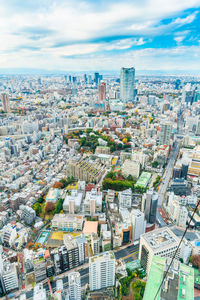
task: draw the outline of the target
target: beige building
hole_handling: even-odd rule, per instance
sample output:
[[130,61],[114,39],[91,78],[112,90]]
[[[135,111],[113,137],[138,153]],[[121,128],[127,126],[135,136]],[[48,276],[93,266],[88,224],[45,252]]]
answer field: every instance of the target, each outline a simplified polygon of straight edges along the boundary
[[97,146],[95,152],[95,154],[110,154],[110,148],[105,146]]
[[[168,257],[172,258],[178,246],[179,242],[179,238],[167,227],[163,227],[147,233],[141,235],[140,239],[139,254],[139,258],[141,262],[142,267],[144,268],[147,274],[149,273],[152,260],[152,259],[154,255],[158,255],[162,257]],[[180,248],[174,258],[179,259],[180,253]]]
[[105,167],[103,164],[96,161],[87,161],[86,159],[82,159],[82,160],[78,162],[72,161],[67,165],[67,177],[74,177],[75,179],[82,180],[88,182],[94,182],[98,183],[102,177],[105,172]]
[[83,216],[79,215],[75,215],[61,214],[57,214],[53,217],[52,222],[52,227],[60,229],[64,228],[70,230],[70,229],[74,231],[78,230],[82,230],[83,226]]
[[128,159],[127,158],[123,164],[122,169],[122,174],[127,177],[127,176],[131,175],[136,178],[140,177],[139,176],[140,170],[140,163],[139,161],[135,161]]

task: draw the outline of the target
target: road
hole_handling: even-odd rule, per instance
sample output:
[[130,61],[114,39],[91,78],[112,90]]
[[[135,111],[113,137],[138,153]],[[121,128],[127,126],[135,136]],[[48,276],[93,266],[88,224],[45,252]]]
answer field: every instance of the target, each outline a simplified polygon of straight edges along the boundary
[[[123,249],[117,250],[119,251],[114,251],[116,260],[117,259],[122,259],[126,262],[133,260],[138,258],[139,246],[139,242],[138,245],[130,245]],[[56,279],[51,283],[52,291],[55,292],[56,290],[56,280],[62,278],[63,282],[64,290],[68,289],[68,273],[69,273],[75,270],[71,270],[59,275],[53,278]],[[81,286],[84,287],[88,282],[89,284],[89,267],[84,268],[84,265],[81,267],[85,269],[82,269],[78,270],[80,274],[81,278]],[[31,299],[33,296],[33,289],[26,291],[26,295],[27,299]],[[49,287],[47,283],[46,284],[45,282],[44,287],[49,295],[50,294]]]
[[[164,173],[162,182],[161,182],[158,193],[159,197],[158,198],[158,208],[162,207],[163,203],[165,199],[165,195],[170,181],[174,165],[177,158],[179,152],[180,140],[177,140],[172,151],[169,159],[168,164]],[[157,221],[160,227],[162,227],[166,226],[166,224],[163,220],[158,210],[157,211],[157,216],[156,214]]]
[[173,149],[170,156],[167,167],[166,168],[165,172],[163,176],[163,180],[160,185],[158,193],[159,195],[158,206],[161,207],[163,203],[165,194],[171,177],[173,168],[177,157],[179,152],[179,148],[180,142],[176,141]]

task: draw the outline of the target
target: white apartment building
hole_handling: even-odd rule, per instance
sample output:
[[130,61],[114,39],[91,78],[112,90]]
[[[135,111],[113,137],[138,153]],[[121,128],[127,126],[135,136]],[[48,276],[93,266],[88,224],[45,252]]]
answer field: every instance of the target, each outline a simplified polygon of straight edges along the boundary
[[175,222],[177,226],[184,227],[184,228],[186,227],[186,223],[188,218],[188,212],[187,208],[183,205],[182,206],[181,200],[179,201],[178,197],[173,197],[173,194],[170,194],[169,200],[168,202],[168,206],[167,208],[171,219]]
[[70,272],[68,276],[69,288],[70,300],[81,300],[81,286],[80,273],[78,272]]
[[90,290],[92,291],[104,288],[115,285],[115,259],[114,252],[112,251],[107,251],[95,256],[89,258],[89,280]]
[[21,204],[20,208],[22,211],[22,213],[21,218],[29,225],[31,225],[34,221],[36,217],[36,213],[35,212],[31,207],[22,205]]
[[107,192],[106,199],[107,202],[114,202],[115,195],[115,191],[114,190],[110,190],[110,188]]
[[91,238],[91,246],[93,254],[94,255],[95,255],[99,254],[100,250],[100,239],[96,233],[92,233]]
[[132,240],[134,241],[139,239],[141,235],[145,233],[146,225],[145,217],[143,212],[142,212],[138,209],[133,209],[131,212],[132,230]]
[[102,211],[102,192],[101,192],[94,188],[94,189],[91,190],[91,192],[87,192],[86,195],[84,202],[84,212],[87,214],[94,215],[94,214]]
[[81,235],[76,237],[76,241],[78,246],[79,254],[79,263],[82,264],[85,262],[86,255],[85,251],[86,253],[85,249],[87,242],[87,241],[84,234]]
[[131,207],[132,203],[132,190],[130,189],[129,189],[119,192],[118,196],[119,204],[120,207],[129,208]]
[[63,206],[63,208],[64,212],[72,214],[76,213],[80,211],[80,208],[83,197],[83,193],[76,190],[72,190],[70,195],[67,194],[64,201]]
[[2,240],[3,244],[8,245],[6,246],[12,247],[14,244],[17,237],[17,234],[15,226],[14,228],[10,223],[8,224],[7,225],[3,227],[2,234]]
[[[167,227],[163,227],[147,233],[141,235],[140,239],[139,254],[139,258],[141,262],[142,267],[144,268],[147,274],[149,273],[152,260],[152,259],[154,255],[158,255],[162,257],[168,257],[172,258],[178,246],[179,242],[179,238]],[[180,248],[177,253],[175,258],[179,260],[180,252]]]
[[17,272],[17,268],[15,264],[16,263],[4,262],[3,266],[2,275],[3,282],[6,293],[8,293],[13,290],[18,289],[19,285]]

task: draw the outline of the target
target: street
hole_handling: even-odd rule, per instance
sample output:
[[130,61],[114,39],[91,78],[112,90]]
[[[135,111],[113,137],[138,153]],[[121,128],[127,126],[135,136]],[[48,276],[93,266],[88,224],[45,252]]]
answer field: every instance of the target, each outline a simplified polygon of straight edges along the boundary
[[[118,259],[123,259],[126,263],[134,259],[137,259],[139,250],[139,244],[135,245],[129,245],[125,248],[114,252],[115,254],[115,258]],[[63,279],[63,284],[65,291],[68,287],[68,273],[75,271],[76,270],[69,270],[67,272],[54,277],[54,281],[51,283],[52,291],[55,292],[56,290],[56,280],[61,278],[62,275]],[[89,267],[84,268],[86,269],[80,269],[79,274],[80,272],[81,280],[81,286],[84,287],[88,282],[89,284]],[[30,289],[32,290],[26,292],[26,295],[27,299],[31,299],[33,296],[33,289]],[[48,283],[44,284],[44,288],[46,289],[47,293],[50,293]],[[82,268],[84,267],[83,265]]]

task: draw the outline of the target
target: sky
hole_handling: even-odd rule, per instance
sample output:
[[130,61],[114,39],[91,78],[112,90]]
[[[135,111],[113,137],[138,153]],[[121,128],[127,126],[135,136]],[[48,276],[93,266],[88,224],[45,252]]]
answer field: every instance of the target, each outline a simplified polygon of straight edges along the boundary
[[123,67],[133,66],[138,70],[165,70],[174,71],[179,70],[200,71],[200,0],[133,0],[129,1],[123,0],[84,0],[0,0],[0,68],[37,68],[49,70],[80,71],[100,70],[116,71]]

